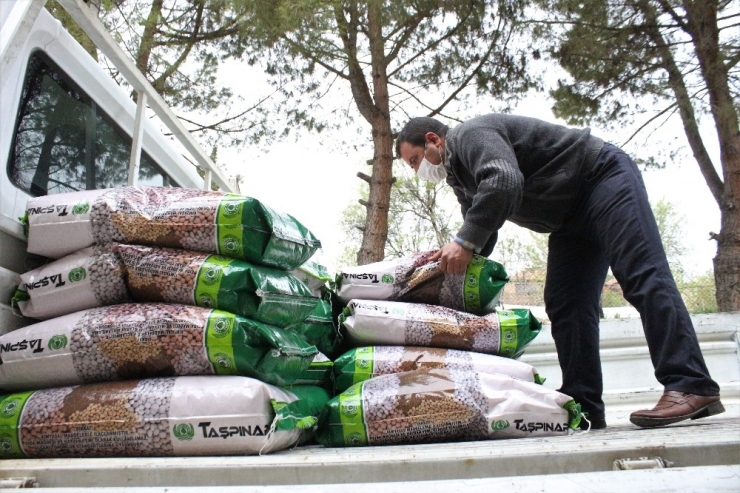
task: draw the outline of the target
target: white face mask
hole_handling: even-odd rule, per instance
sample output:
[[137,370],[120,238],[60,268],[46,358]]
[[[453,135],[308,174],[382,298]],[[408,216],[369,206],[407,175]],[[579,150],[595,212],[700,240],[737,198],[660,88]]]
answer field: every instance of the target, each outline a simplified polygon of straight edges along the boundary
[[437,165],[431,163],[424,157],[419,166],[417,173],[418,177],[432,183],[439,183],[447,178],[447,172],[442,162]]

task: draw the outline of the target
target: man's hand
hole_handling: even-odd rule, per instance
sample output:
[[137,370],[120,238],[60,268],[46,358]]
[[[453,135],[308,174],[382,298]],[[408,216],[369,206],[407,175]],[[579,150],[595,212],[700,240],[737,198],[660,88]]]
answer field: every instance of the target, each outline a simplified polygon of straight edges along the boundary
[[440,269],[444,272],[451,274],[458,274],[465,273],[467,266],[473,255],[472,251],[453,241],[445,245],[430,258],[430,261],[440,260]]

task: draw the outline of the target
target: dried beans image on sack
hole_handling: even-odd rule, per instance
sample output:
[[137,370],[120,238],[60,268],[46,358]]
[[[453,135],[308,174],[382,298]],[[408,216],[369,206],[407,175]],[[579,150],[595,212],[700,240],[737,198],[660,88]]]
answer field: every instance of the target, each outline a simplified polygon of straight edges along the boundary
[[379,262],[345,269],[337,274],[337,295],[345,304],[354,299],[399,301],[437,305],[479,315],[492,312],[508,279],[508,275],[502,265],[478,255],[473,256],[464,274],[447,274],[439,269],[440,261],[429,262],[429,258],[436,252],[430,251],[416,253],[403,258]]
[[58,258],[94,244],[120,243],[149,245],[220,254],[282,269],[292,269],[305,263],[320,247],[320,241],[294,217],[276,211],[254,198],[220,192],[168,187],[139,186],[65,193],[32,198],[28,201],[25,220],[27,228],[29,252],[53,258]]
[[521,380],[543,384],[544,380],[533,366],[523,362],[509,358],[467,351],[425,347],[403,346],[366,346],[349,350],[334,361],[335,390],[338,394],[355,384],[377,376],[410,371],[434,369],[460,370],[507,375]]
[[352,300],[339,318],[351,340],[357,345],[406,345],[457,349],[516,358],[541,330],[541,324],[528,309],[517,309],[503,310],[483,316],[479,316],[435,305],[386,301]]
[[132,297],[137,301],[179,303],[223,310],[278,327],[283,327],[303,321],[312,313],[319,301],[303,283],[284,270],[257,265],[223,256],[168,248],[117,244],[114,248],[126,266],[127,278],[126,282]]
[[0,336],[0,389],[5,391],[28,390],[57,386],[127,379],[187,375],[246,375],[280,386],[294,383],[309,367],[318,351],[297,336],[283,330],[223,311],[184,305],[156,303],[131,303],[91,309],[44,321]]
[[43,457],[118,457],[226,455],[246,455],[272,452],[294,446],[307,433],[311,433],[319,413],[329,397],[325,390],[314,387],[296,387],[287,391],[251,378],[234,376],[202,377],[176,377],[101,383],[26,392],[0,396],[0,458]]
[[323,446],[352,446],[398,444],[567,435],[578,426],[581,418],[580,406],[568,396],[534,383],[518,380],[505,375],[456,370],[430,369],[378,376],[354,385],[331,400],[321,413],[316,438]]

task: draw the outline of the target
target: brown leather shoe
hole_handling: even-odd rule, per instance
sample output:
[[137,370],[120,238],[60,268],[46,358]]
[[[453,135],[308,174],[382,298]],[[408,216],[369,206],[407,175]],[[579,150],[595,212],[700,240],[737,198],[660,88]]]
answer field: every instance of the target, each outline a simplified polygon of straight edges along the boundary
[[634,424],[641,427],[654,427],[663,426],[687,419],[697,419],[719,414],[725,411],[719,396],[705,396],[676,391],[665,391],[656,406],[651,410],[642,410],[634,412],[630,415],[630,421]]

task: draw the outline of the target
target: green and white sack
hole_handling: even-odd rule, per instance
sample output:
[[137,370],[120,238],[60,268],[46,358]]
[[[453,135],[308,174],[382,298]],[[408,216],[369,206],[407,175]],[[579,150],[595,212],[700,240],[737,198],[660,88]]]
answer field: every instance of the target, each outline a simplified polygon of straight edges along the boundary
[[339,345],[339,339],[338,330],[333,317],[331,304],[324,300],[320,299],[314,310],[305,320],[289,326],[286,329],[302,338],[310,344],[315,345],[320,352],[334,357]]
[[337,276],[337,295],[345,304],[354,299],[399,301],[437,305],[479,315],[493,312],[501,293],[508,279],[505,269],[502,265],[478,255],[473,256],[464,274],[447,274],[439,269],[440,261],[429,262],[429,258],[436,252],[431,251],[416,253],[406,257],[344,269]]
[[314,387],[296,387],[287,391],[251,378],[234,376],[194,376],[101,383],[26,392],[0,396],[0,458],[45,457],[51,458],[78,457],[249,455],[273,452],[295,446],[315,425],[318,414],[329,398],[325,390]]
[[534,437],[566,435],[578,426],[581,418],[580,406],[568,396],[534,383],[518,380],[505,375],[455,370],[432,369],[378,376],[354,385],[331,400],[321,413],[316,438],[323,446],[355,446]]
[[11,302],[24,316],[39,319],[48,319],[86,309],[130,301],[124,277],[124,267],[117,255],[107,247],[97,245],[86,248],[21,275],[21,284],[16,291]]
[[117,245],[113,248],[119,255],[125,265],[127,273],[127,284],[132,297],[137,301],[179,303],[223,310],[278,327],[284,327],[301,322],[313,312],[319,301],[303,283],[284,270],[251,264],[245,261],[222,256],[176,249],[135,245]]
[[292,269],[306,262],[320,247],[320,241],[292,216],[275,211],[253,198],[220,192],[170,187],[141,186],[65,193],[44,196],[29,199],[26,212],[29,252],[53,258],[58,258],[94,244],[105,244],[113,242],[169,247],[224,255],[284,269]]
[[91,309],[44,321],[0,336],[0,390],[15,391],[105,381],[183,375],[246,375],[277,385],[293,384],[305,372],[318,352],[315,347],[286,331],[223,311],[185,305],[157,303],[145,304],[130,303]]
[[285,388],[290,388],[294,385],[302,386],[303,385],[318,386],[326,389],[332,392],[334,387],[333,370],[333,362],[323,353],[319,352],[314,358],[308,368],[297,378],[295,382]]
[[544,380],[533,366],[514,359],[468,351],[410,346],[366,346],[352,349],[336,359],[334,363],[335,391],[341,393],[354,384],[382,375],[418,370],[440,369],[451,370],[459,370],[506,375],[520,380],[542,384]]
[[351,300],[339,319],[355,346],[370,345],[389,345],[433,347],[463,350],[516,358],[541,330],[541,324],[528,309],[517,309],[503,310],[483,316],[479,316],[434,305],[385,301]]
[[311,291],[315,297],[324,297],[324,290],[328,288],[328,284],[334,279],[329,273],[325,266],[310,260],[298,267],[290,271],[291,274],[305,284]]

